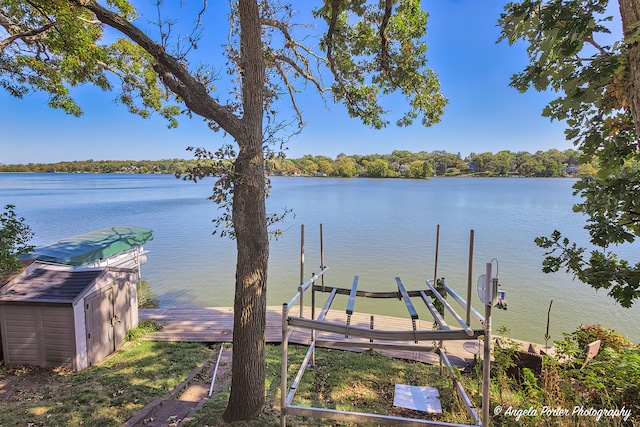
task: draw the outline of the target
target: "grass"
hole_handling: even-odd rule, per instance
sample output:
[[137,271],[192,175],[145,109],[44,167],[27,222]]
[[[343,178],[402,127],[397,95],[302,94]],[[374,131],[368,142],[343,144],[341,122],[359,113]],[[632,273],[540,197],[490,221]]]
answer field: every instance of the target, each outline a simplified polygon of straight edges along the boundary
[[[293,401],[294,405],[310,406],[357,412],[365,412],[413,418],[425,418],[424,413],[393,407],[393,396],[396,383],[415,385],[427,385],[437,387],[440,391],[444,414],[436,419],[452,422],[470,423],[462,404],[457,398],[450,379],[446,376],[440,376],[438,367],[418,362],[405,361],[371,353],[366,354],[337,350],[317,349],[316,354],[316,367],[306,371]],[[259,419],[249,422],[236,422],[232,426],[260,427],[279,426],[280,402],[280,366],[281,350],[280,346],[269,345],[267,349],[266,409]],[[226,425],[221,418],[229,396],[228,387],[214,399],[208,402],[186,426],[191,427],[214,427]],[[289,357],[288,384],[293,380],[305,355],[307,347],[289,345]],[[287,417],[287,426],[327,426],[327,420],[311,419],[303,417]],[[330,425],[341,426],[348,426],[353,424],[332,421]]]
[[[640,426],[640,347],[630,343],[603,327],[583,326],[562,341],[555,343],[563,350],[561,356],[573,348],[573,363],[560,363],[552,358],[545,358],[542,372],[539,376],[524,368],[521,380],[507,377],[506,371],[510,364],[508,354],[496,353],[496,362],[492,369],[490,414],[492,426],[556,426],[561,427]],[[433,386],[439,388],[444,414],[431,418],[450,423],[471,424],[463,404],[459,401],[448,376],[440,376],[438,367],[394,359],[379,355],[319,349],[316,353],[317,367],[307,370],[299,386],[293,404],[357,412],[375,413],[412,418],[424,418],[425,414],[392,407],[395,383]],[[266,410],[260,418],[254,421],[233,423],[238,427],[279,426],[280,393],[280,346],[267,346]],[[188,427],[211,427],[226,426],[221,417],[228,399],[228,389],[214,399],[208,402],[190,423]],[[481,370],[479,366],[470,374],[458,375],[469,397],[476,406],[477,411],[481,412]],[[289,416],[286,421],[288,426],[352,426],[348,423]],[[583,344],[597,338],[602,340],[604,348],[597,357],[584,367],[581,358]],[[288,384],[294,379],[307,347],[289,346],[289,359]],[[593,412],[625,409],[629,415],[597,416]],[[571,415],[576,406],[592,413]],[[518,417],[516,413],[526,411],[530,408],[538,412]]]
[[212,350],[202,344],[141,341],[131,343],[105,362],[77,373],[68,370],[21,366],[0,366],[0,427],[14,426],[119,426],[156,398],[169,392],[203,361],[210,357]]
[[[215,351],[202,344],[133,341],[105,362],[77,373],[68,370],[21,366],[0,366],[0,427],[18,426],[119,426],[156,398],[168,393],[202,362],[215,356]],[[395,383],[430,385],[439,388],[445,413],[441,419],[468,422],[455,413],[463,412],[448,378],[439,376],[439,368],[416,362],[407,362],[375,354],[364,354],[335,350],[318,349],[316,355],[316,368],[307,370],[295,399],[294,404],[360,412],[369,412],[411,417],[424,415],[392,406]],[[251,422],[234,423],[234,426],[280,426],[280,346],[270,344],[267,348],[266,410],[260,418]],[[225,426],[221,418],[229,396],[228,387],[205,405],[187,425],[192,427]],[[296,374],[307,348],[293,345],[289,347],[289,385]],[[291,426],[311,425],[326,426],[328,421],[289,416],[287,424]],[[331,423],[338,426],[350,424]]]
[[[156,398],[168,393],[202,362],[216,358],[215,350],[200,344],[133,341],[104,363],[76,373],[65,370],[18,366],[0,366],[0,426],[115,426],[120,425]],[[546,359],[542,375],[537,377],[527,371],[520,381],[505,377],[506,359],[496,353],[496,364],[492,370],[491,409],[498,407],[524,410],[530,407],[540,410],[544,406],[572,409],[576,405],[606,409],[625,408],[633,410],[630,419],[559,416],[525,416],[516,420],[514,415],[492,413],[492,424],[498,426],[573,426],[640,425],[640,347],[620,341],[606,329],[589,327],[566,337],[564,350],[580,350],[585,339],[602,338],[606,345],[599,355],[581,370],[582,363],[563,365]],[[316,367],[307,370],[299,386],[293,404],[349,411],[374,413],[413,418],[424,418],[425,414],[392,406],[395,383],[435,386],[439,389],[444,414],[432,418],[440,421],[464,424],[471,423],[447,375],[440,376],[439,367],[416,362],[399,360],[372,353],[358,353],[336,350],[317,349],[316,354]],[[233,423],[235,427],[280,426],[280,345],[267,345],[266,400],[265,412],[255,421]],[[228,426],[221,419],[229,397],[229,385],[206,404],[186,426],[191,427]],[[470,375],[459,375],[470,398],[480,411],[481,373],[478,369]],[[293,380],[304,357],[307,347],[289,345],[288,385]],[[286,419],[289,426],[349,426],[353,424],[291,416]],[[205,382],[210,381],[210,377],[203,373],[195,379]]]

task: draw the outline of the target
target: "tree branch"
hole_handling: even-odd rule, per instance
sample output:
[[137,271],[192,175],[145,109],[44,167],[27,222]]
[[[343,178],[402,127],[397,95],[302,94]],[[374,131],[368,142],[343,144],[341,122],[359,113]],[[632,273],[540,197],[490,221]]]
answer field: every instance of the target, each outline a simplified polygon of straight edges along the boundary
[[302,123],[303,121],[303,117],[301,112],[297,104],[294,92],[299,92],[295,88],[289,81],[286,73],[276,61],[275,66],[277,71],[282,78],[286,86],[291,99],[292,105],[298,117],[299,122]]
[[265,18],[261,18],[262,25],[270,26],[278,29],[283,35],[288,42],[295,42],[291,36],[287,25],[281,21],[275,19]]
[[339,0],[332,0],[331,5],[331,17],[326,37],[328,42],[327,43],[327,58],[329,65],[331,71],[334,76],[338,82],[341,82],[340,76],[335,67],[335,62],[333,56],[332,44],[333,40],[333,36],[335,32],[335,28],[339,12]]
[[583,39],[594,47],[603,55],[605,55],[609,53],[594,40],[593,36],[589,36]]
[[[327,60],[330,70],[333,75],[336,82],[340,87],[345,88],[348,86],[337,69],[336,68],[335,60],[333,56],[333,39],[340,10],[339,11],[340,0],[331,0],[331,17],[326,36]],[[343,95],[347,103],[351,108],[359,113],[363,113],[363,110],[357,100],[356,101],[349,90],[345,90]]]
[[[145,88],[145,84],[138,78],[129,74],[125,73],[118,69],[102,61],[96,61],[96,65],[107,71],[111,72],[123,81],[125,80],[134,87],[141,89],[141,90]],[[135,81],[132,79],[135,78]]]
[[[316,77],[305,70],[297,63],[292,59],[284,55],[277,54],[273,56],[274,60],[284,62],[288,64],[298,73],[306,80],[314,84],[319,92],[325,92],[331,90],[330,88],[323,88],[321,83]],[[277,68],[279,66],[276,64]]]
[[315,85],[321,93],[330,90],[330,88],[323,88],[321,80],[314,76],[309,67],[309,56],[321,63],[326,64],[327,60],[313,51],[308,47],[299,43],[291,37],[288,26],[284,22],[273,19],[266,18],[262,18],[261,24],[278,29],[286,40],[285,47],[291,49],[296,59],[302,63],[302,66],[295,60],[285,55],[275,53],[274,58],[290,64],[301,76]]
[[19,39],[23,40],[27,44],[36,40],[39,36],[47,31],[55,25],[55,22],[49,23],[41,27],[13,34],[11,33],[14,31],[18,31],[19,27],[14,24],[0,13],[0,26],[4,27],[11,36],[1,41],[0,42],[0,53],[13,42]]
[[385,11],[381,25],[379,30],[379,34],[381,42],[380,63],[383,70],[387,71],[389,59],[389,41],[386,34],[386,30],[391,16],[392,10],[393,0],[386,0],[385,5]]
[[241,133],[243,127],[239,118],[234,115],[228,107],[219,104],[211,97],[206,87],[195,79],[186,68],[164,50],[162,46],[156,43],[139,29],[122,17],[90,0],[70,0],[75,3],[93,12],[102,23],[121,32],[145,50],[156,62],[154,68],[164,83],[177,95],[182,99],[190,110],[207,119],[215,121],[223,129],[236,139]]
[[302,49],[305,53],[319,61],[325,63],[328,61],[323,57],[314,52],[309,48],[293,39],[289,31],[289,28],[284,22],[273,19],[267,18],[262,18],[261,21],[262,25],[264,25],[278,29],[286,40],[286,47],[291,48],[296,52],[296,56],[299,56],[297,49],[298,48]]

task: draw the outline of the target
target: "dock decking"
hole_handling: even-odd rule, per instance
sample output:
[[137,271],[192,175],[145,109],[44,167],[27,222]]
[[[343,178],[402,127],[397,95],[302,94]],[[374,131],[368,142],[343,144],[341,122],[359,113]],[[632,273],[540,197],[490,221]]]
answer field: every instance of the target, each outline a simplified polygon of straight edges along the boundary
[[[233,335],[233,309],[226,307],[192,307],[182,308],[139,309],[139,321],[150,320],[162,326],[162,330],[148,335],[148,339],[156,341],[176,341],[214,343],[231,342]],[[372,315],[376,329],[389,330],[412,330],[412,318],[404,318],[355,312],[351,315],[350,326],[369,328]],[[282,306],[271,306],[267,308],[266,342],[271,343],[282,343]],[[474,362],[474,356],[463,348],[465,343],[473,341],[445,341],[444,347],[452,363],[463,368]],[[436,354],[416,351],[378,350],[379,353],[394,357],[421,361],[428,363],[439,363],[439,358]],[[310,341],[310,331],[295,329],[289,339],[290,343],[307,345]],[[344,311],[330,310],[325,320],[345,324],[347,316]],[[334,334],[316,332],[316,338],[333,340],[344,338]],[[432,329],[432,321],[415,320],[417,329]],[[364,346],[360,351],[367,350],[367,340],[362,340]],[[431,345],[431,342],[419,342],[423,345]],[[310,314],[305,311],[305,315],[310,318]]]

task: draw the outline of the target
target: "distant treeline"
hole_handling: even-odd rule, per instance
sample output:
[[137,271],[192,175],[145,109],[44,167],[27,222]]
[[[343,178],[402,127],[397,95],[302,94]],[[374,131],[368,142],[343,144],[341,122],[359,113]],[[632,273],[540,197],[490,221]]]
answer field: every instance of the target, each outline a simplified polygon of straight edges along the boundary
[[87,173],[129,173],[150,174],[157,173],[166,174],[184,173],[190,168],[196,166],[197,160],[169,159],[163,160],[143,160],[139,161],[129,160],[102,160],[96,161],[92,160],[72,161],[46,164],[42,163],[17,164],[7,165],[0,165],[0,172],[7,172],[64,173],[84,172]]
[[[292,176],[383,177],[428,178],[434,176],[453,176],[462,175],[485,176],[517,176],[538,177],[585,176],[595,173],[593,164],[579,164],[579,152],[572,150],[561,151],[553,149],[534,153],[502,151],[495,154],[488,152],[478,154],[472,153],[463,159],[460,153],[453,154],[443,151],[423,152],[414,153],[404,150],[396,150],[389,154],[351,155],[340,154],[334,159],[324,156],[305,155],[301,158],[293,159],[277,156],[266,161],[266,169],[269,174]],[[112,160],[98,161],[91,160],[66,162],[48,164],[34,163],[14,165],[0,165],[0,172],[57,172],[171,174],[184,174],[198,165],[203,166],[196,160],[166,159],[162,160],[123,161]]]

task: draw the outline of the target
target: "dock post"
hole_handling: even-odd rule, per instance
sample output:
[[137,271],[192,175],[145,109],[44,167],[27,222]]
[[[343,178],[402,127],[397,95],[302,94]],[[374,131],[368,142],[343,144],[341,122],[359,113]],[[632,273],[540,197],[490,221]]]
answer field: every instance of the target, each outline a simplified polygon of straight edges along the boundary
[[300,258],[300,279],[299,283],[300,285],[304,283],[304,261],[305,263],[304,256],[304,224],[301,224],[301,237]]
[[[439,246],[440,224],[437,225],[436,238],[435,257],[434,266],[434,270],[433,283],[435,288],[437,289],[437,282],[438,284],[437,274],[438,262]],[[443,361],[441,356],[440,361],[440,375],[443,376]],[[442,349],[443,347],[443,342],[441,339],[439,342],[439,348]],[[444,318],[444,308],[442,314],[442,318]]]
[[470,231],[469,258],[468,271],[468,286],[467,290],[466,321],[467,325],[470,326],[470,313],[471,309],[472,287],[472,272],[473,262],[474,240],[474,231],[472,228]]
[[299,306],[299,316],[300,318],[304,318],[304,290],[302,286],[299,286],[298,289],[300,303]]
[[[373,330],[374,328],[374,315],[371,315],[370,318],[370,330]],[[371,337],[370,339],[370,343],[373,343],[374,340]],[[373,348],[370,349],[373,350]]]
[[[490,360],[491,354],[491,314],[493,298],[492,296],[485,304],[485,334],[483,358],[482,383],[482,427],[489,427],[490,409],[490,368],[491,364]],[[491,263],[486,263],[486,285],[487,293],[493,289],[491,277],[492,271],[492,267]]]
[[[311,361],[310,363],[311,367],[315,367],[315,329],[311,329],[311,345],[313,345],[313,348],[311,357]],[[311,320],[316,320],[315,317],[315,292],[312,288],[311,314]]]
[[[321,271],[324,270],[325,266],[324,257],[323,236],[323,226],[324,225],[320,224],[320,246],[321,266]],[[321,278],[321,284],[323,293],[325,291],[324,287],[325,287],[324,273]]]
[[286,427],[286,401],[287,393],[288,349],[288,325],[287,321],[288,311],[288,304],[283,302],[282,311],[282,332],[281,355],[281,415],[280,420],[281,427]]
[[[323,238],[323,227],[321,222],[319,226],[320,238],[320,255],[321,259],[320,270],[323,271],[324,269],[324,261]],[[315,285],[315,281],[312,287],[311,315],[312,320],[316,320],[315,309],[316,302]],[[315,345],[313,347],[311,358],[311,366],[315,368]],[[311,342],[315,343],[315,329],[311,329]],[[324,293],[324,273],[321,277],[322,290]]]
[[435,257],[434,268],[434,272],[433,281],[434,285],[437,285],[437,276],[438,260],[439,244],[440,226],[439,224],[437,225],[436,238]]
[[304,265],[305,261],[304,256],[304,241],[305,235],[304,224],[301,224],[301,236],[300,259],[300,279],[298,289],[300,300],[299,316],[304,318],[304,292],[302,286],[304,283]]

